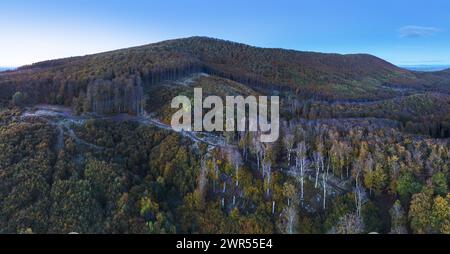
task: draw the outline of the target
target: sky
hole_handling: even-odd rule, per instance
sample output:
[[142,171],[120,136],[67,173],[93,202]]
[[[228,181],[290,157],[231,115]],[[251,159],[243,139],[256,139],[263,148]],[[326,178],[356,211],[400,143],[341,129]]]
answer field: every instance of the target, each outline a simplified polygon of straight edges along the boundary
[[0,0],[0,66],[14,67],[45,60],[89,54],[152,43],[164,40],[193,36],[206,36],[235,41],[257,46],[334,53],[367,53],[375,55],[398,65],[450,65],[450,0],[372,0],[225,0],[81,0]]

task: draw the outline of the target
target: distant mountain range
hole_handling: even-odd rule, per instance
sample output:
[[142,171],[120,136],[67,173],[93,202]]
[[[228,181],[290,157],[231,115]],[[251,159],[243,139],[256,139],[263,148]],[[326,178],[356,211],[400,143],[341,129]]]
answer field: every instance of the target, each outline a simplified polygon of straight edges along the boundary
[[15,68],[11,67],[1,67],[0,65],[0,72],[8,70],[11,70]]
[[448,69],[450,69],[450,65],[400,65],[399,67],[409,70],[414,71],[432,72],[436,71],[440,71]]

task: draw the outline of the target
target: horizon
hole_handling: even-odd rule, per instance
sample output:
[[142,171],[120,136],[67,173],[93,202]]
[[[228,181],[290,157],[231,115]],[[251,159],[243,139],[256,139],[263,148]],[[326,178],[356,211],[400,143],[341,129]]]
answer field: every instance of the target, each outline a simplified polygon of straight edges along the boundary
[[374,55],[398,66],[414,66],[418,65],[437,66],[450,66],[450,50],[447,45],[450,41],[449,27],[450,21],[446,11],[450,8],[450,3],[443,0],[428,3],[401,0],[394,3],[384,0],[373,3],[361,3],[355,0],[349,0],[339,3],[324,0],[320,1],[292,1],[286,0],[276,3],[269,1],[250,1],[243,3],[233,0],[226,3],[210,3],[206,0],[176,1],[152,1],[136,0],[125,3],[118,1],[95,1],[79,0],[75,2],[63,2],[52,0],[45,0],[38,3],[28,0],[19,0],[12,3],[0,3],[0,22],[8,25],[0,28],[4,38],[0,43],[0,66],[16,67],[49,60],[87,55],[198,35],[238,42],[258,47],[286,49],[327,53],[350,54],[361,53]]

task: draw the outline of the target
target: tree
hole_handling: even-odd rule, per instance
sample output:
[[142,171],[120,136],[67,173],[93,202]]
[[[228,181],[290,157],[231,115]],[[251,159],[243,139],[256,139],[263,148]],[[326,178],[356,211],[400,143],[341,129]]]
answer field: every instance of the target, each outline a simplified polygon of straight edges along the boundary
[[445,174],[441,172],[438,172],[432,176],[432,181],[435,193],[438,195],[445,196],[447,193],[447,178]]
[[175,234],[176,232],[176,228],[168,219],[162,212],[159,212],[156,217],[156,221],[149,221],[147,222],[148,232],[151,234]]
[[315,188],[318,188],[319,178],[320,172],[322,171],[323,173],[324,169],[324,159],[321,152],[314,152],[313,155],[313,159],[315,171]]
[[294,143],[295,136],[289,133],[285,135],[284,139],[284,143],[286,150],[288,162],[288,167],[290,166],[291,160],[291,155]]
[[361,217],[363,199],[365,194],[365,190],[362,185],[360,177],[361,179],[363,165],[362,161],[359,158],[355,160],[353,172],[354,176],[353,176],[355,180],[354,197],[356,209],[356,215]]
[[432,205],[432,201],[430,193],[426,190],[419,193],[413,195],[410,206],[409,216],[411,229],[412,229],[414,233],[418,233],[421,234],[429,232],[431,223],[430,218]]
[[422,187],[420,183],[416,181],[412,173],[408,172],[400,176],[397,182],[397,188],[396,188],[398,195],[399,193],[400,198],[403,202],[407,202],[412,195],[421,191]]
[[230,148],[228,152],[229,160],[229,161],[233,163],[235,170],[235,181],[236,186],[239,186],[239,169],[242,165],[242,159],[241,155],[237,150],[233,149]]
[[266,195],[269,196],[270,194],[270,188],[272,176],[272,163],[269,157],[268,156],[264,156],[266,157],[262,160],[263,178],[265,181],[266,179]]
[[247,161],[248,157],[250,141],[250,136],[248,132],[239,132],[239,140],[238,147],[242,150],[242,154],[244,161]]
[[338,224],[336,226],[336,233],[341,234],[360,234],[364,232],[364,224],[360,217],[355,214],[347,214],[339,220]]
[[296,188],[293,184],[286,182],[283,187],[283,193],[284,195],[287,199],[287,205],[290,206],[293,204],[295,205],[297,202],[297,193]]
[[152,201],[150,197],[143,197],[140,201],[140,214],[146,222],[147,228],[148,233],[153,234],[158,234],[175,233],[176,230],[174,225],[172,225],[166,216],[161,212],[157,203]]
[[368,232],[380,232],[382,231],[384,227],[380,212],[380,210],[375,204],[371,202],[367,202],[364,206],[362,210],[362,214],[361,216],[365,226],[365,230]]
[[446,198],[440,197],[442,196],[437,196],[434,200],[431,212],[431,227],[432,225],[434,231],[437,232],[446,234],[450,234],[450,208],[449,204],[450,194]]
[[380,164],[377,164],[375,170],[369,171],[365,173],[364,178],[364,183],[367,188],[369,188],[369,189],[371,193],[373,189],[378,195],[383,190],[386,185],[387,177],[387,176],[384,171]]
[[251,140],[252,144],[251,148],[256,157],[257,161],[257,168],[258,172],[260,170],[261,160],[263,160],[265,156],[265,150],[263,145],[260,141],[258,134],[253,134],[253,136]]
[[144,219],[146,221],[152,221],[156,220],[156,216],[159,210],[159,205],[155,202],[152,201],[151,198],[147,197],[142,197],[139,203],[140,209],[140,214]]
[[345,162],[345,157],[344,153],[345,148],[343,143],[337,141],[333,141],[331,148],[329,152],[330,158],[330,163],[331,163],[334,174],[342,179],[343,175],[342,169],[344,168]]
[[327,163],[326,169],[327,170],[322,172],[322,176],[323,194],[323,210],[327,209],[326,208],[327,192],[327,183],[329,175],[329,169],[330,165],[331,164]]
[[205,158],[202,158],[200,163],[200,167],[199,171],[200,171],[198,176],[197,183],[197,190],[201,198],[202,203],[203,202],[205,195],[206,185],[208,180],[207,177],[207,167]]
[[404,209],[403,209],[399,200],[397,200],[394,204],[392,208],[390,209],[391,223],[391,229],[390,233],[393,234],[406,234],[408,233],[407,228],[407,218]]
[[180,217],[180,221],[182,222],[180,226],[181,228],[181,232],[190,233],[198,233],[200,229],[199,226],[199,222],[204,206],[202,202],[198,192],[188,193],[184,198],[183,205],[179,208],[178,212]]
[[300,189],[301,189],[300,194],[302,203],[304,199],[304,182],[305,170],[306,172],[308,166],[307,155],[307,149],[308,149],[305,142],[303,141],[298,144],[296,149],[295,152],[296,152],[294,172],[295,176],[299,178],[301,186]]
[[25,103],[26,97],[22,92],[19,91],[15,93],[12,97],[11,103],[15,106],[21,106]]
[[278,223],[278,227],[279,231],[283,234],[295,234],[296,232],[296,227],[298,219],[297,212],[297,211],[294,206],[289,206],[284,208],[280,215],[280,218]]

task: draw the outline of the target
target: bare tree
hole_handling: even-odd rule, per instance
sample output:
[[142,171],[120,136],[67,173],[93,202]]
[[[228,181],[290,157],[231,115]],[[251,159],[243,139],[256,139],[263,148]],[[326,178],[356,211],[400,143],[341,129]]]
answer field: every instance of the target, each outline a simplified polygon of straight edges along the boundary
[[254,134],[252,140],[252,147],[257,159],[257,170],[260,171],[261,167],[261,161],[264,157],[264,147],[262,143],[260,141],[258,137],[258,134]]
[[322,154],[319,150],[318,152],[314,152],[313,157],[315,172],[315,188],[318,188],[319,178],[320,172],[322,171],[323,173],[324,169],[324,159]]
[[284,137],[284,144],[286,149],[288,160],[288,167],[290,166],[291,162],[291,154],[293,150],[294,142],[294,140],[295,136],[289,133]]
[[298,219],[297,212],[294,206],[290,206],[283,209],[282,213],[280,215],[280,220],[278,224],[279,231],[284,234],[295,234],[296,232],[295,228],[297,224]]
[[227,151],[228,160],[233,164],[235,173],[235,178],[236,186],[239,186],[239,169],[242,165],[242,157],[238,150],[232,148],[228,148]]
[[355,165],[353,170],[355,182],[354,196],[355,200],[356,210],[356,214],[357,216],[361,216],[362,205],[363,199],[364,188],[362,186],[361,181],[361,177],[363,169],[363,165],[361,161],[361,160],[358,159],[354,164]]
[[204,158],[201,159],[200,168],[200,173],[198,179],[198,190],[203,200],[204,197],[206,184],[207,182],[207,169],[206,162]]
[[307,148],[306,143],[303,141],[298,144],[295,153],[296,151],[296,156],[295,160],[296,164],[294,170],[295,168],[295,175],[300,178],[301,190],[301,200],[303,203],[304,197],[304,182],[305,170],[306,172],[308,166],[307,153]]
[[272,170],[271,166],[271,162],[269,158],[267,157],[261,162],[263,163],[262,168],[263,166],[263,177],[267,184],[266,187],[266,195],[269,196],[270,194],[270,189]]
[[239,186],[239,169],[242,165],[242,158],[239,152],[233,149],[229,151],[229,157],[230,160],[233,164],[235,168],[236,186]]
[[323,208],[325,211],[326,207],[326,203],[327,187],[328,173],[329,163],[327,166],[327,170],[322,172],[322,176],[323,184],[322,182],[323,188]]
[[280,215],[280,219],[278,224],[279,232],[286,234],[292,234],[296,233],[295,227],[297,224],[297,212],[299,203],[298,200],[298,194],[296,188],[293,184],[289,183],[285,183],[283,189],[283,193],[287,200],[287,207],[284,208]]
[[346,142],[343,142],[341,147],[344,158],[346,171],[346,177],[347,179],[350,178],[350,161],[352,149],[350,145]]
[[393,234],[406,234],[408,233],[407,228],[407,224],[408,220],[405,212],[401,205],[400,201],[397,200],[394,204],[392,208],[390,209],[391,221],[391,229],[390,233]]

